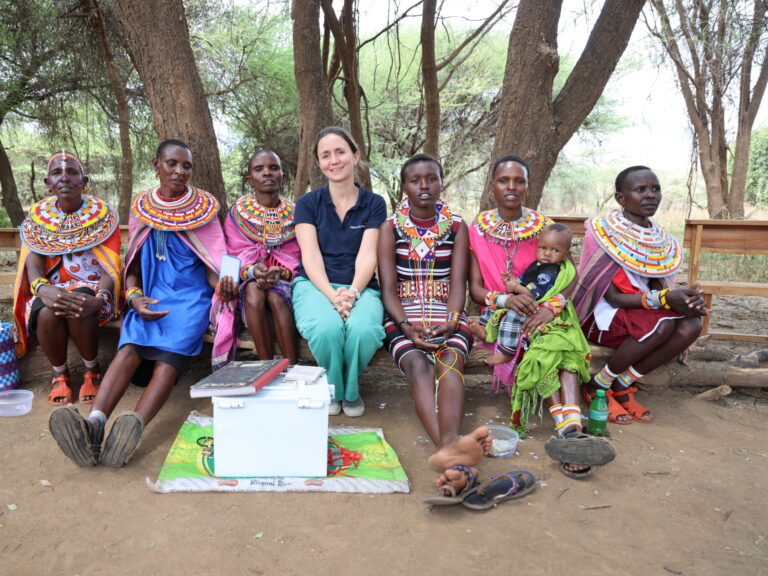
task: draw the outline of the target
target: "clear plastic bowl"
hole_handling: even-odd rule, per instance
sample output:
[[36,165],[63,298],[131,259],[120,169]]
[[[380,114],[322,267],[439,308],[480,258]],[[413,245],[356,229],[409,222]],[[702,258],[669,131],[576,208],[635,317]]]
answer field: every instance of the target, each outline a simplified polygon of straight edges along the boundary
[[488,427],[490,431],[493,443],[489,456],[497,458],[509,457],[515,455],[517,446],[519,441],[519,436],[516,431],[506,426],[490,424]]
[[21,416],[30,412],[34,395],[32,391],[28,390],[9,390],[0,392],[0,416],[5,417]]

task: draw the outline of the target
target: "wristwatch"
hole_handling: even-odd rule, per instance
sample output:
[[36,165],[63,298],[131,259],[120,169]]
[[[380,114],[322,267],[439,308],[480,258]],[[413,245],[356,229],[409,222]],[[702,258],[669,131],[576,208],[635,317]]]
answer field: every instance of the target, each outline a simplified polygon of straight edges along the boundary
[[356,288],[354,286],[350,286],[350,288],[349,289],[355,293],[355,298],[356,300],[360,298],[361,294],[361,292]]

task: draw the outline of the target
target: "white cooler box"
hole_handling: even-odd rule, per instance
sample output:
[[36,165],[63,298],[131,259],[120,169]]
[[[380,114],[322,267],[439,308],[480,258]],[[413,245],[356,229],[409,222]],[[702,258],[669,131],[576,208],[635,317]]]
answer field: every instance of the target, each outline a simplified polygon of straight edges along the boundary
[[278,377],[255,394],[244,396],[220,396],[211,398],[214,408],[214,464],[216,477],[325,477],[327,473],[328,407],[332,393],[325,374],[308,386],[302,381],[283,381]]

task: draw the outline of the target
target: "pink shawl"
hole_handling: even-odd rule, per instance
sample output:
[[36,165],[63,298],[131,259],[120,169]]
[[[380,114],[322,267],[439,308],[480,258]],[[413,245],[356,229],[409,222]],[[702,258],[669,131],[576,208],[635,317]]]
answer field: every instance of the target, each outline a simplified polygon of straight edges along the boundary
[[[240,329],[238,300],[226,303],[227,312],[218,315],[216,336],[213,348],[212,363],[214,371],[234,359],[240,343],[239,335]],[[266,259],[268,254],[265,245],[254,241],[243,234],[232,216],[231,211],[225,222],[224,231],[228,248],[230,254],[240,259],[242,268]],[[300,252],[298,244],[295,238],[272,250],[269,255],[283,267],[289,269],[294,275],[300,262]],[[240,285],[241,294],[246,283],[251,280],[247,280]],[[217,308],[215,303],[212,309]]]

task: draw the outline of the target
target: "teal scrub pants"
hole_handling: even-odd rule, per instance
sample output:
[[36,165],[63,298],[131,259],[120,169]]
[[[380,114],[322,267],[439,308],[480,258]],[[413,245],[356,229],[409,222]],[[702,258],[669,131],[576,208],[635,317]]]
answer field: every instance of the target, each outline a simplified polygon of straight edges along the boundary
[[[297,330],[308,342],[310,350],[319,365],[326,368],[328,381],[335,386],[334,401],[356,401],[359,397],[358,378],[382,343],[385,333],[383,326],[383,307],[380,291],[368,288],[362,292],[346,321],[342,319],[330,301],[307,278],[299,277],[293,282],[292,301]],[[335,289],[340,284],[332,284]]]

